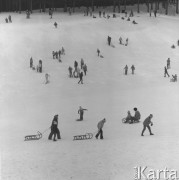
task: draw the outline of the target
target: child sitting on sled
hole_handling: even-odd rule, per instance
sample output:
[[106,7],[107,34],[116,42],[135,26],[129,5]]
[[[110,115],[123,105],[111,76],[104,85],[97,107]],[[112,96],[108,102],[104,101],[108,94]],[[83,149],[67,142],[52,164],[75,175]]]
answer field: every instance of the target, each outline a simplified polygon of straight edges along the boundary
[[123,118],[123,123],[130,123],[131,121],[132,116],[131,115],[130,111],[127,112],[127,117],[125,118]]

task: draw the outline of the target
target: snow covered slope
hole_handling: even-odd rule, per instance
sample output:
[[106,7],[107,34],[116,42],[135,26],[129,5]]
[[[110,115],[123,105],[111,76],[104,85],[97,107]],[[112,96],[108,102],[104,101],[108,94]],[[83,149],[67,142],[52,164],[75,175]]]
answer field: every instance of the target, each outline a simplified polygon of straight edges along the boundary
[[[30,19],[26,19],[24,14],[11,14],[13,23],[7,25],[4,20],[9,14],[1,14],[0,21],[0,125],[1,180],[8,180],[90,180],[130,180],[134,178],[134,166],[147,166],[154,169],[161,169],[165,167],[177,169],[179,162],[179,139],[179,116],[178,112],[179,104],[179,83],[171,83],[169,78],[163,78],[167,57],[171,58],[171,67],[169,74],[179,74],[179,46],[172,50],[170,45],[175,44],[179,38],[179,17],[170,17],[162,16],[149,18],[148,14],[135,14],[134,18],[138,24],[134,25],[120,17],[107,19],[99,18],[95,19],[78,14],[71,16],[62,13],[54,15],[53,19],[49,19],[48,15],[33,13]],[[133,115],[133,107],[138,108],[141,113],[141,122],[151,113],[154,115],[153,119],[154,125],[152,129],[154,136],[149,136],[147,129],[144,138],[140,136],[143,127],[141,123],[129,125],[121,123],[121,119],[126,116],[129,109]],[[59,128],[61,132],[62,140],[55,142],[47,140],[50,131],[46,132],[41,140],[24,142],[24,135],[34,134],[38,131],[43,132],[49,127],[55,114],[59,114]],[[68,67],[73,65],[75,60],[79,62],[82,57],[89,68],[83,85],[78,85],[78,79],[69,79],[68,74]],[[73,136],[90,132],[95,134],[97,130],[97,123],[105,117],[107,121],[104,127],[104,140],[103,140],[73,141]],[[36,66],[40,58],[43,62],[43,74],[37,73],[29,68],[29,63],[31,55]],[[52,51],[61,49],[62,45],[65,49],[66,55],[62,57],[62,64],[52,58]],[[123,69],[126,64],[130,67],[133,63],[136,68],[135,75],[132,75],[130,70],[128,76],[123,76]],[[80,122],[75,121],[79,117],[77,113],[79,106],[87,108],[84,115],[84,121]],[[120,46],[118,40],[120,36],[124,39],[129,38],[129,46]],[[107,45],[107,35],[112,37],[113,48]],[[45,85],[45,73],[50,73],[50,83]],[[96,51],[98,47],[105,58],[98,58]],[[56,20],[59,28],[55,29],[53,25]]]

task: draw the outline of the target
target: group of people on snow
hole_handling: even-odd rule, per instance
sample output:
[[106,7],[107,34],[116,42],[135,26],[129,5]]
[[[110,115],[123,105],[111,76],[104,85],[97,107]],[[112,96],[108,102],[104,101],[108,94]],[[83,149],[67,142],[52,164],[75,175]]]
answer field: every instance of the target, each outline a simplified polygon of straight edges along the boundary
[[12,19],[10,14],[7,19],[7,17],[5,18],[5,22],[7,23],[9,23],[7,22],[12,23]]
[[30,68],[32,68],[32,70],[36,70],[38,72],[42,73],[42,60],[39,60],[39,62],[37,66],[36,65],[36,69],[33,63],[33,58],[31,56],[30,61]]
[[[128,73],[128,68],[127,64],[124,68],[124,74],[127,75]],[[135,68],[135,66],[133,65],[131,66],[132,74],[134,74]]]
[[83,84],[83,71],[86,77],[87,71],[87,66],[84,62],[83,58],[81,58],[80,64],[80,68],[77,61],[74,61],[74,72],[73,69],[70,65],[68,69],[69,73],[69,77],[72,78],[72,77],[76,78],[80,78],[79,82],[78,81],[78,85],[80,83]]
[[[164,68],[164,77],[166,77],[166,74],[169,78],[170,76],[168,72],[168,69],[171,69],[171,61],[169,57],[167,60],[167,64]],[[169,80],[172,82],[177,82],[177,74],[175,74],[171,76],[173,77]]]

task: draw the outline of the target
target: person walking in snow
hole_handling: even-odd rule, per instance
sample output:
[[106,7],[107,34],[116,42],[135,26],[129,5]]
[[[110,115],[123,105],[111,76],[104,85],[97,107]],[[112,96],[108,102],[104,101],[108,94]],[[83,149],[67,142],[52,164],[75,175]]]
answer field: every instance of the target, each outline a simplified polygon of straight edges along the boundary
[[157,15],[157,10],[155,8],[154,13],[155,19]]
[[83,66],[83,70],[86,77],[87,68],[87,65],[86,64]]
[[79,75],[80,81],[79,79],[78,85],[81,81],[81,84],[83,84],[83,72],[80,72]]
[[105,121],[106,123],[106,119],[104,117],[104,119],[98,122],[97,127],[98,128],[98,132],[95,137],[96,137],[97,140],[99,135],[100,135],[100,139],[103,139],[103,129],[102,131]]
[[54,24],[55,28],[57,28],[57,24],[58,25],[56,21]]
[[45,84],[48,84],[49,82],[49,78],[50,76],[47,72],[45,75]]
[[112,37],[108,36],[107,40],[108,42],[109,47],[111,43],[111,38]]
[[12,23],[11,15],[9,15],[8,18],[10,23]]
[[5,18],[5,22],[8,23],[8,18]]
[[31,56],[30,61],[30,68],[34,67],[33,66],[33,60]]
[[100,51],[101,50],[97,49],[98,58],[100,55]]
[[42,73],[42,60],[39,60],[38,71],[38,72]]
[[101,11],[99,11],[99,16],[101,19]]
[[164,77],[166,77],[166,74],[169,78],[171,76],[169,75],[166,67],[165,65],[164,70]]
[[62,47],[61,52],[62,55],[65,55],[65,51],[64,47]]
[[128,44],[128,39],[127,37],[125,46],[129,45]]
[[172,68],[170,66],[170,58],[168,58],[167,61],[167,69],[168,69]]
[[54,134],[53,142],[54,141],[56,141],[56,135],[58,139],[61,139],[60,132],[58,128],[58,115],[55,115],[52,122],[51,127],[51,131],[49,135],[48,139],[51,140]]
[[88,109],[85,109],[80,106],[78,112],[79,115],[80,113],[80,119],[78,120],[82,121],[83,119],[84,111]]
[[146,129],[147,128],[148,128],[150,135],[154,135],[151,131],[150,125],[153,126],[153,122],[151,120],[153,117],[153,115],[151,114],[144,120],[143,125],[143,129],[141,135],[141,136],[145,136],[143,135]]
[[141,117],[141,115],[137,108],[136,107],[133,109],[135,112],[134,116],[132,116],[131,121],[131,123],[138,122],[139,122],[139,121]]
[[128,72],[128,67],[127,64],[124,68],[125,74],[126,76]]
[[83,69],[84,61],[82,57],[81,60],[81,69]]
[[131,66],[132,74],[134,74],[135,67],[134,66],[134,65]]
[[78,63],[79,62],[75,61],[74,64],[75,71],[77,71]]
[[123,45],[122,41],[122,37],[119,38],[119,42],[122,46]]
[[72,73],[73,69],[70,65],[68,69],[69,71],[69,77],[72,78],[73,77]]

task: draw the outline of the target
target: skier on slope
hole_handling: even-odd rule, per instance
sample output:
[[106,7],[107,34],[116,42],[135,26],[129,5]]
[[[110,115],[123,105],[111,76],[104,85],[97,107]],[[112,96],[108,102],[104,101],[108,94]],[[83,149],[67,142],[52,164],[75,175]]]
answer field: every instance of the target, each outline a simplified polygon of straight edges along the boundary
[[79,115],[80,113],[80,121],[84,120],[83,119],[84,111],[88,109],[85,109],[80,106],[78,112]]
[[143,134],[146,129],[146,127],[147,127],[150,133],[150,135],[154,135],[151,131],[151,129],[149,125],[153,126],[153,122],[151,120],[153,117],[153,115],[151,114],[144,120],[143,125],[143,129],[141,135],[141,136],[145,136]]

